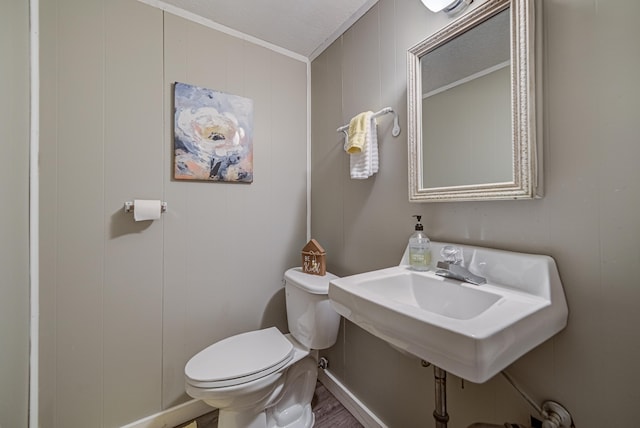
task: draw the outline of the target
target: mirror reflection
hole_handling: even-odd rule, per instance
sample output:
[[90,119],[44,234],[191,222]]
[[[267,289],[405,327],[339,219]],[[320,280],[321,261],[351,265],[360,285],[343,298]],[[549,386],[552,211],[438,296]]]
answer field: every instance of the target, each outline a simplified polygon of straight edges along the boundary
[[513,178],[511,131],[510,27],[509,12],[505,10],[456,38],[426,54],[420,60],[422,75],[422,183],[424,187],[443,187],[487,183],[510,182]]
[[410,201],[449,201],[532,198],[538,196],[538,147],[536,143],[535,86],[535,26],[533,20],[533,0],[498,0],[481,4],[444,28],[411,48],[408,53],[409,175]]

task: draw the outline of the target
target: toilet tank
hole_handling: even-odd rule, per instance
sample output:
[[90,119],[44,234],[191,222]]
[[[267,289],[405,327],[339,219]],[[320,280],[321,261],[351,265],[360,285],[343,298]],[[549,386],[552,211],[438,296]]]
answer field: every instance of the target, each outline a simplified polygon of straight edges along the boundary
[[301,268],[293,268],[285,271],[285,286],[287,314],[289,331],[296,340],[310,349],[323,349],[335,345],[339,328],[340,316],[332,307],[328,298],[329,281],[338,277],[328,272],[323,276],[313,275],[302,272]]

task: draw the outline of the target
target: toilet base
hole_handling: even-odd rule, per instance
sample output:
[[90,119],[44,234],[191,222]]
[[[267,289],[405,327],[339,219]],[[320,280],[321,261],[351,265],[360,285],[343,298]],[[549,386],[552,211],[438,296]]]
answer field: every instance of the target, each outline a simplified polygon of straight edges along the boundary
[[265,412],[254,413],[249,411],[238,411],[240,412],[220,409],[218,419],[218,428],[236,428],[240,427],[249,428],[267,428],[266,416]]
[[276,418],[267,409],[267,428],[309,428],[313,427],[315,420],[315,416],[309,403],[303,406],[299,405],[294,405],[290,407],[283,412],[279,413]]
[[[262,396],[252,404],[252,400],[244,401],[240,400],[234,401],[235,405],[227,407],[223,404],[231,401],[225,399],[222,394],[218,394],[215,400],[206,392],[189,389],[190,395],[202,399],[209,404],[219,408],[218,428],[310,428],[314,425],[315,419],[311,406],[317,379],[317,360],[311,356],[307,356],[298,360],[288,368],[270,389],[262,388],[271,382],[266,379],[261,380],[264,386],[256,389]],[[300,352],[299,357],[308,353],[308,351]],[[274,374],[269,376],[280,377]]]
[[315,422],[315,416],[310,405],[303,406],[294,406],[280,415],[280,418],[274,418],[268,414],[268,410],[260,412],[256,414],[251,412],[243,411],[238,412],[226,410],[220,410],[218,417],[218,428],[236,428],[240,427],[245,428],[312,428]]
[[289,368],[286,374],[285,387],[281,397],[276,401],[274,406],[267,408],[267,428],[309,428],[313,426],[315,418],[312,411],[311,404],[315,390],[317,378],[317,362],[315,358],[309,356],[301,360]]

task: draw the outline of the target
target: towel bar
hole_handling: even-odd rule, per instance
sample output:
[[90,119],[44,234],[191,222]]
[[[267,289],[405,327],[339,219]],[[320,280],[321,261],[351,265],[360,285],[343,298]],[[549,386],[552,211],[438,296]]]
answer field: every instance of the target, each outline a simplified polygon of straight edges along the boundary
[[[373,113],[372,118],[375,118],[389,113],[393,113],[394,117],[392,132],[392,136],[397,137],[400,133],[400,128],[398,114],[390,107],[386,107],[377,112]],[[348,137],[348,131],[349,125],[345,125],[337,128],[337,132],[343,132]]]

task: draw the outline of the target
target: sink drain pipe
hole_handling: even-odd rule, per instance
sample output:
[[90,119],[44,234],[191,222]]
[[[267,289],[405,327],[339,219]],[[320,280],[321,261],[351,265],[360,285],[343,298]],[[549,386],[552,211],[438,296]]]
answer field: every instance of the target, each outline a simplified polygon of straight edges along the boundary
[[433,416],[436,422],[436,428],[447,428],[447,424],[449,420],[449,416],[447,412],[446,393],[446,378],[447,372],[444,370],[434,365],[435,401],[435,409],[433,413]]
[[[447,372],[439,367],[434,365],[433,364],[434,375],[435,397],[435,407],[433,414],[436,424],[436,428],[446,428],[449,420],[449,416],[447,412],[447,404],[446,399],[447,395],[446,388],[446,378]],[[432,364],[425,360],[421,360],[422,367],[428,367]]]
[[[512,378],[503,370],[502,374],[516,391],[544,418],[542,425],[543,428],[565,428],[574,427],[570,413],[560,404],[550,400],[544,402],[542,406],[537,405],[525,392],[521,390]],[[446,378],[447,372],[439,367],[433,365],[434,371],[435,399],[435,409],[433,414],[436,424],[436,428],[446,428],[449,420],[449,416],[447,412],[446,391]],[[422,367],[429,367],[431,364],[425,360],[421,360]],[[480,424],[475,424],[470,427],[487,426],[492,425]],[[519,425],[505,424],[504,426],[517,426]],[[501,425],[496,426],[501,427]]]

